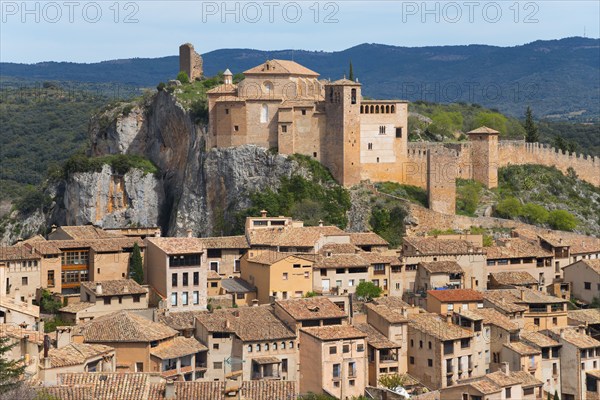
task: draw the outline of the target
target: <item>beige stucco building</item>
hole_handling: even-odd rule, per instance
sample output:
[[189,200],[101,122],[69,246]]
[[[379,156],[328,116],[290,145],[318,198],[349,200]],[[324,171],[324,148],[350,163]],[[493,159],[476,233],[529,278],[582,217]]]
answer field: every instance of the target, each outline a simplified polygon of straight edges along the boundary
[[582,259],[564,267],[563,266],[564,281],[571,284],[571,292],[574,297],[589,304],[596,298],[600,298],[600,259]]
[[300,393],[306,393],[311,392],[321,394],[325,393],[341,399],[345,399],[363,395],[367,382],[368,370],[367,372],[366,334],[351,325],[341,325],[337,326],[331,326],[300,328],[300,362],[302,369],[300,379]]

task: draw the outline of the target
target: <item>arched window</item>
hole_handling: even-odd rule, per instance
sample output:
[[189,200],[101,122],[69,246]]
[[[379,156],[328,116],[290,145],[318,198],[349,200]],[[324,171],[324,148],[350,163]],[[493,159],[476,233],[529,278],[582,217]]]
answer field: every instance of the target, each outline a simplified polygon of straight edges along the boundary
[[264,91],[267,95],[273,92],[273,84],[271,82],[267,81],[263,83],[264,89]]
[[393,104],[391,107],[391,113],[395,113],[395,107]]
[[365,113],[368,114],[369,112],[369,106],[365,106]]
[[375,113],[379,113],[379,105],[376,105],[375,109]]
[[351,90],[351,104],[356,104],[356,97],[357,93],[355,88],[354,88],[352,89]]
[[333,103],[334,99],[334,91],[332,86],[330,89],[330,103]]
[[371,105],[370,110],[371,113],[374,113],[374,107],[375,106]]
[[386,111],[384,112],[389,113],[390,112],[390,108],[389,105],[386,105]]
[[364,106],[362,105],[361,104],[360,111],[361,114],[364,113]]
[[266,123],[268,120],[268,108],[267,104],[262,104],[261,108],[260,121],[262,123]]

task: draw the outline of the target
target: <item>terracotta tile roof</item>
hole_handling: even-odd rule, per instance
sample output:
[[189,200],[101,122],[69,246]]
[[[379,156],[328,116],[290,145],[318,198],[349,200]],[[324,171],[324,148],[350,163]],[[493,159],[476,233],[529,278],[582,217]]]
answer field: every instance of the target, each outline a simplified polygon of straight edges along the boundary
[[307,298],[283,300],[276,301],[276,304],[288,313],[291,317],[297,321],[336,318],[344,318],[348,315],[343,311],[329,299],[324,297],[313,297],[311,298]]
[[543,382],[534,377],[533,375],[525,371],[511,371],[510,373],[512,377],[519,380],[521,384],[524,389],[534,387],[539,387],[543,386]]
[[520,340],[534,347],[540,348],[544,347],[548,347],[561,346],[561,344],[548,336],[543,334],[539,332],[529,331],[524,330],[520,332]]
[[155,245],[164,252],[169,255],[178,254],[187,254],[204,253],[204,244],[201,238],[175,237],[149,237],[145,240]]
[[250,360],[260,365],[275,364],[280,364],[281,362],[282,361],[278,358],[273,356],[266,356],[262,357],[255,357]]
[[157,321],[179,331],[193,329],[196,316],[200,315],[205,313],[205,311],[179,311],[177,312],[169,311],[168,314],[163,313],[159,313],[157,317]]
[[405,243],[414,247],[419,255],[429,255],[452,254],[479,254],[483,253],[483,249],[473,245],[474,244],[466,240],[454,239],[442,239],[434,237],[404,237],[403,239]]
[[46,241],[46,238],[41,235],[37,234],[27,239],[20,243],[29,243],[41,241]]
[[591,324],[600,324],[600,309],[596,308],[596,309],[571,310],[568,311],[568,318],[573,320],[578,321],[584,324],[586,323]]
[[409,326],[415,329],[428,334],[443,341],[450,340],[454,340],[473,337],[473,333],[470,331],[451,323],[448,323],[439,316],[435,314],[423,313],[424,314],[409,315]]
[[487,379],[478,379],[473,381],[465,384],[474,388],[483,394],[490,394],[497,393],[503,389],[492,381]]
[[376,329],[370,325],[366,323],[362,324],[353,324],[356,328],[367,335],[367,340],[368,344],[377,349],[385,349],[400,348],[401,345],[390,340]]
[[499,285],[508,286],[516,286],[533,285],[539,283],[532,275],[527,272],[523,271],[515,271],[513,272],[490,272],[489,276],[495,280]]
[[[519,327],[517,323],[495,309],[491,308],[482,308],[474,310],[464,310],[465,312],[467,311],[482,318],[483,324],[488,326],[488,324],[497,326],[504,329],[508,331],[518,331]],[[459,310],[459,314],[463,312],[463,310]]]
[[41,396],[41,398],[47,398],[43,396],[52,396],[55,398],[62,400],[95,400],[93,391],[94,389],[93,385],[77,386],[62,385],[60,386],[56,386],[44,387],[37,391]]
[[498,302],[521,304],[549,304],[566,303],[566,300],[534,290],[523,287],[516,289],[503,289],[489,290],[484,292],[484,296],[486,300],[490,300],[490,298],[494,298]]
[[374,299],[372,303],[377,305],[381,305],[389,307],[398,309],[405,308],[409,308],[413,307],[401,299],[403,298],[397,296],[385,296],[387,297],[382,297]]
[[82,226],[62,226],[58,228],[68,235],[74,240],[102,239],[118,237],[122,237],[124,236],[117,233],[106,231],[101,228],[90,225],[84,225]]
[[[319,77],[319,74],[293,61],[288,60],[272,59],[274,60],[269,60],[264,63],[243,72],[246,75],[262,74],[273,75],[301,75],[315,77]],[[269,69],[265,66],[269,63]]]
[[370,264],[380,264],[401,265],[402,263],[397,255],[392,255],[386,254],[382,252],[362,252],[358,254]]
[[441,302],[454,302],[458,301],[477,302],[483,301],[483,295],[481,292],[471,289],[448,289],[446,290],[428,290],[427,295],[433,297],[437,299]]
[[437,390],[436,391],[432,391],[418,395],[412,395],[411,398],[413,400],[440,400],[440,392],[441,391]]
[[[83,364],[88,360],[92,358],[104,355],[109,353],[114,352],[114,348],[108,346],[97,344],[75,343],[71,343],[59,349],[51,348],[48,355],[49,356],[51,368],[55,368]],[[44,368],[42,363],[40,363],[41,368]]]
[[538,243],[534,243],[530,241],[518,238],[506,238],[504,239],[500,239],[496,242],[503,244],[499,246],[486,247],[485,251],[486,251],[488,260],[495,259],[518,258],[541,257],[552,257],[552,252],[544,249]]
[[333,254],[352,254],[356,253],[361,250],[352,243],[340,243],[342,244],[334,243],[330,243],[325,245],[320,249],[319,253],[323,255],[330,251]]
[[249,242],[251,246],[271,246],[294,247],[314,247],[319,239],[324,236],[348,236],[348,233],[334,226],[330,226],[296,227],[289,226],[285,227],[253,229],[248,231],[247,236]]
[[163,324],[154,322],[130,312],[124,311],[120,311],[115,313],[105,315],[84,323],[74,327],[74,334],[79,334],[83,336],[85,342],[150,342],[165,339],[177,335],[177,331]]
[[[133,294],[143,294],[148,292],[148,290],[144,288],[132,279],[123,279],[121,280],[99,281],[93,281],[81,282],[81,286],[94,293],[98,297]],[[100,284],[103,292],[99,295],[96,290],[98,284]]]
[[481,127],[475,129],[468,132],[466,133],[469,134],[499,134],[499,132],[493,129],[489,128],[485,126],[481,126]]
[[349,234],[351,243],[357,246],[388,246],[390,243],[377,234],[373,232],[353,232]]
[[571,255],[584,254],[600,252],[600,238],[591,237],[567,232],[556,231],[537,229],[538,230],[524,229],[521,228],[513,230],[513,235],[515,235],[535,241],[543,240],[555,247],[570,247],[570,251]]
[[[58,374],[59,386],[65,385],[75,388],[87,387],[91,388],[92,397],[85,400],[140,400],[148,398],[149,392],[149,374],[139,373],[96,372],[98,373],[68,373]],[[77,397],[71,397],[75,399],[81,399]]]
[[248,249],[249,247],[246,237],[243,234],[238,236],[212,237],[204,238],[200,238],[200,240],[204,245],[205,249]]
[[442,273],[446,274],[453,273],[464,273],[464,272],[460,265],[455,261],[436,261],[432,262],[420,262],[418,265],[423,268],[430,273]]
[[351,325],[332,325],[330,326],[300,328],[301,331],[322,341],[354,339],[366,338],[367,334],[363,332]]
[[319,257],[317,261],[314,265],[314,268],[319,269],[351,268],[366,267],[370,266],[370,262],[361,256],[361,254],[333,254],[330,256],[323,256]]
[[90,249],[100,253],[105,252],[120,252],[124,249],[133,247],[134,243],[137,243],[140,248],[144,248],[145,246],[142,239],[133,237],[115,237],[117,238],[112,238],[77,240],[57,240],[39,241],[25,244],[25,246],[34,248],[38,252],[43,255],[60,254],[63,250],[74,249]]
[[219,93],[217,94],[225,93],[236,94],[238,85],[236,84],[222,84],[217,86],[206,91],[207,94]]
[[541,351],[522,342],[511,342],[503,345],[505,347],[521,355],[534,355],[541,354]]
[[391,324],[395,324],[407,322],[408,320],[402,312],[401,308],[396,308],[385,305],[374,304],[372,303],[368,303],[364,306],[374,312],[380,316],[386,321]]
[[208,270],[207,273],[207,280],[221,280],[222,278],[216,271],[212,270]]
[[280,320],[274,315],[272,306],[267,305],[252,307],[242,307],[235,309],[219,309],[212,312],[206,312],[197,316],[197,321],[203,325],[210,332],[229,332],[234,333],[243,341],[260,341],[282,339],[292,339],[296,337],[295,333],[291,330]]
[[292,381],[262,381],[256,380],[254,381],[247,381],[243,382],[241,390],[241,395],[247,399],[257,400],[294,399],[298,398],[298,391],[296,383]]
[[76,314],[77,312],[82,311],[95,305],[94,303],[88,302],[84,302],[80,301],[80,302],[71,303],[59,309],[59,312]]
[[489,302],[495,307],[506,313],[524,312],[528,310],[528,307],[523,304],[517,303],[516,304],[517,298],[511,295],[510,293],[506,294],[504,290],[489,290],[483,292],[484,299]]
[[151,348],[150,353],[153,356],[163,360],[176,358],[208,350],[208,348],[194,338],[193,337],[187,338],[181,336],[177,336],[172,340],[161,343],[156,348]]
[[235,278],[222,279],[221,283],[221,287],[230,293],[249,293],[257,291],[256,287],[252,285],[248,282],[240,278],[234,277]]
[[497,371],[492,373],[485,375],[485,378],[491,381],[500,387],[504,387],[517,385],[521,383],[520,377],[516,376],[513,371],[507,374],[502,371]]
[[[225,395],[230,392],[239,392],[243,399],[254,400],[279,400],[296,399],[298,395],[296,383],[291,381],[278,381],[257,380],[253,381],[243,381],[241,387],[230,390],[226,386],[226,382],[210,381],[194,381],[190,382],[182,381],[178,381],[174,382],[175,400],[225,400],[233,397]],[[148,400],[165,400],[165,382],[159,383],[150,383],[150,387]],[[236,394],[233,398],[238,398]]]
[[577,328],[555,328],[548,330],[553,338],[558,341],[565,341],[569,343],[578,348],[583,349],[596,347],[600,347],[600,341],[595,339],[583,332],[578,332]]
[[269,250],[265,250],[258,252],[253,256],[247,258],[247,261],[259,264],[266,265],[271,265],[288,258],[293,257],[301,259],[305,262],[311,263],[314,262],[312,257],[309,255],[298,254],[292,253],[280,252]]
[[600,379],[600,370],[592,370],[590,371],[586,371],[586,374],[596,378],[599,379]]
[[39,345],[43,345],[44,333],[39,331],[33,330],[24,329],[17,325],[12,323],[8,324],[0,324],[0,337],[9,337],[20,340],[27,336],[29,341],[35,343]]
[[13,246],[0,246],[0,261],[26,260],[38,260],[42,257],[38,253],[23,245],[17,245]]

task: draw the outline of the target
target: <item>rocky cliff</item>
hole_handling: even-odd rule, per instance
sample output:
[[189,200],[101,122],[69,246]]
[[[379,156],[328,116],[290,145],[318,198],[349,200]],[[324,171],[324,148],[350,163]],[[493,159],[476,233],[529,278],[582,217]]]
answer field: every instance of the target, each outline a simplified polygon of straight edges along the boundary
[[255,146],[205,150],[204,127],[193,124],[188,112],[167,92],[161,91],[135,105],[121,105],[96,115],[90,122],[90,155],[94,157],[116,154],[138,155],[150,160],[158,167],[158,174],[148,174],[134,168],[124,174],[119,174],[105,164],[100,171],[72,173],[63,181],[50,185],[45,191],[54,201],[48,209],[29,215],[13,214],[3,228],[2,242],[9,243],[45,230],[52,225],[79,225],[92,223],[104,227],[137,226],[160,226],[166,235],[181,236],[189,229],[199,236],[229,233],[237,213],[249,207],[248,194],[268,188],[276,189],[283,178],[297,174],[309,178],[310,172],[293,159],[273,153],[266,149]]

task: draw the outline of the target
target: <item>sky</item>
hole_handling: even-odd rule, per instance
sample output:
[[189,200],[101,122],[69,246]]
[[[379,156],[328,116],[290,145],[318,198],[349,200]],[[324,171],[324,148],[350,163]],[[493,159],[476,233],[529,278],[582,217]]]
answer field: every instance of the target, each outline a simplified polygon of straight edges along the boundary
[[339,51],[363,43],[376,43],[409,47],[480,44],[514,46],[535,41],[577,36],[600,37],[600,1],[522,1],[508,0],[486,1],[314,1],[156,1],[76,0],[54,1],[0,1],[0,62],[32,63],[46,61],[95,62],[114,59],[140,57],[160,57],[178,54],[178,45],[187,42],[193,43],[199,53],[226,48],[249,48],[265,50],[297,49],[323,51]]

